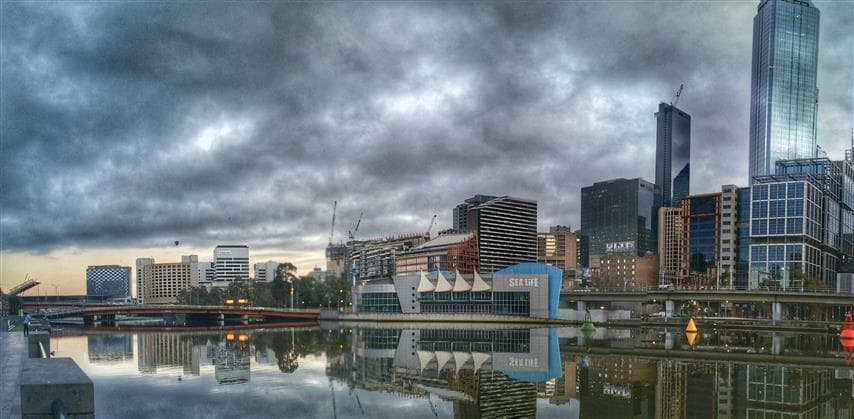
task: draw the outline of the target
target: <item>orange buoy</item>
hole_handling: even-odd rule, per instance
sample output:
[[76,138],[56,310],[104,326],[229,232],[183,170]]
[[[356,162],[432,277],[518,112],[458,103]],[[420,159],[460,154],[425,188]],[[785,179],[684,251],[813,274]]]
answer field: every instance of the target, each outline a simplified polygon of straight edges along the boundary
[[850,350],[854,349],[854,318],[853,320],[851,312],[848,312],[845,319],[842,330],[840,334],[840,340],[842,345],[846,350]]
[[693,318],[690,318],[685,330],[686,333],[696,333],[699,331],[698,330],[694,322]]
[[688,342],[690,346],[693,346],[698,335],[698,333],[696,332],[686,332],[685,334]]

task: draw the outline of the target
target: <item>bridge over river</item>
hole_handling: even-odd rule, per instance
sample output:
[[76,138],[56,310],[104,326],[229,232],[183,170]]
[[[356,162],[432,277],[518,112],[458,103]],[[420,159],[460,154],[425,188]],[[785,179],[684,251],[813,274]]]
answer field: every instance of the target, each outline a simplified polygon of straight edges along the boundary
[[[171,318],[181,315],[186,318],[223,321],[227,319],[236,319],[263,318],[267,321],[300,320],[317,320],[320,312],[320,308],[298,308],[294,309],[241,306],[205,306],[183,305],[161,305],[142,304],[138,305],[123,305],[71,306],[65,305],[61,307],[55,306],[44,312],[44,316],[49,319],[57,319],[73,317],[83,317],[85,323],[89,324],[96,321],[109,322],[114,321],[117,315],[134,316],[149,316]],[[45,308],[46,306],[34,306],[32,308]]]
[[749,304],[766,307],[774,321],[784,319],[790,308],[806,305],[812,305],[842,313],[854,310],[854,294],[844,294],[826,291],[794,290],[725,290],[721,289],[703,290],[666,290],[656,288],[638,291],[602,290],[597,291],[581,290],[565,291],[561,293],[561,302],[565,304],[574,303],[579,310],[587,309],[589,303],[595,306],[621,303],[662,304],[668,316],[672,315],[682,303],[693,300],[702,303],[713,303],[719,307],[722,303],[728,305],[735,303]]

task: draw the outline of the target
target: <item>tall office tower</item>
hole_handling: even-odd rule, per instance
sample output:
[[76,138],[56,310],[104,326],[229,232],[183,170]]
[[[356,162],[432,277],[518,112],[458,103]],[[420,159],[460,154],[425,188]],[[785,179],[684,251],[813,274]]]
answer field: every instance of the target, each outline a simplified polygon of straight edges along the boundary
[[249,277],[249,248],[245,245],[218,245],[214,250],[215,276],[213,285],[225,287],[230,283],[236,280],[247,280]]
[[630,242],[635,246],[635,250],[641,255],[647,252],[655,252],[657,245],[657,226],[654,222],[657,212],[657,203],[660,199],[660,193],[654,184],[639,178],[631,179],[620,178],[596,183],[594,185],[582,188],[581,207],[581,231],[589,239],[589,262],[591,267],[598,267],[600,258],[606,253],[606,245],[612,243],[625,243]]
[[751,93],[749,171],[751,185],[755,176],[774,174],[776,161],[816,157],[816,130],[818,91],[816,78],[819,34],[819,10],[808,0],[761,0],[754,20]]
[[155,260],[152,258],[136,258],[136,298],[138,303],[144,303],[144,292],[143,269],[144,267],[155,263]]
[[[480,269],[484,272],[494,272],[519,263],[537,261],[537,202],[532,200],[503,196],[494,198],[472,206],[468,209],[466,217],[466,230],[476,232],[478,244]],[[483,196],[478,195],[471,199],[476,199]]]
[[689,194],[690,174],[690,155],[691,121],[690,115],[672,105],[660,103],[658,110],[655,114],[657,122],[656,147],[656,166],[655,183],[661,192],[662,206],[669,207],[679,207],[681,199]]
[[276,273],[279,263],[272,261],[257,263],[254,264],[255,280],[261,282],[272,282],[275,278]]
[[658,211],[658,217],[659,221],[658,228],[659,278],[661,284],[675,284],[680,276],[682,251],[682,237],[683,231],[682,206],[674,208],[661,207]]
[[686,283],[696,286],[704,286],[717,285],[720,253],[722,193],[709,193],[711,194],[692,195],[682,200],[682,213],[683,221],[681,267],[681,274],[680,283]]
[[453,229],[460,233],[468,232],[470,229],[468,223],[468,211],[473,207],[497,198],[493,196],[483,195],[475,195],[474,197],[467,199],[463,203],[456,206],[453,211]]
[[117,265],[104,265],[100,266],[88,266],[86,272],[86,278],[87,296],[108,297],[127,297],[131,295],[131,268]]

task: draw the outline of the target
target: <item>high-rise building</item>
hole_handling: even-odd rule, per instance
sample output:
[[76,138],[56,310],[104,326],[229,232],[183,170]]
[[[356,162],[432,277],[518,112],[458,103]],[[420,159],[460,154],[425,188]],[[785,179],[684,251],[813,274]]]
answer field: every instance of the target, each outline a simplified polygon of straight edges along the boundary
[[143,266],[144,302],[150,304],[176,303],[178,294],[182,291],[192,286],[198,286],[199,282],[198,256],[194,255],[182,256],[181,263],[156,263]]
[[537,201],[506,196],[497,197],[481,202],[480,201],[484,196],[479,195],[467,201],[477,200],[481,203],[475,204],[468,208],[466,218],[465,231],[474,231],[477,235],[480,267],[483,272],[494,272],[522,262],[537,262]]
[[88,266],[86,272],[86,278],[87,296],[116,298],[114,297],[127,297],[131,296],[131,268],[129,267],[114,265],[102,265],[98,266]]
[[538,232],[537,261],[557,267],[564,271],[562,289],[572,289],[576,284],[581,282],[580,266],[578,260],[580,239],[571,230],[569,226],[551,226],[548,232]]
[[591,267],[598,267],[600,257],[606,253],[606,244],[611,243],[620,243],[633,242],[638,254],[655,251],[657,239],[657,226],[654,222],[657,212],[657,203],[660,199],[660,193],[653,184],[640,178],[630,179],[619,178],[595,183],[594,185],[582,188],[581,199],[581,231],[589,239],[589,262]]
[[719,253],[720,279],[720,286],[730,288],[734,286],[737,273],[738,247],[738,187],[735,185],[723,185],[721,195],[721,212],[719,232],[720,232],[720,249]]
[[817,68],[819,33],[819,10],[808,0],[762,0],[759,4],[753,27],[752,77],[751,90],[749,172],[752,183],[754,177],[773,174],[776,161],[817,157],[816,129],[818,96],[817,79]]
[[721,210],[721,193],[712,193],[689,196],[682,200],[683,234],[681,265],[681,281],[696,286],[709,286],[715,284],[717,279],[720,244]]
[[678,207],[682,198],[689,195],[690,177],[690,150],[691,128],[691,116],[685,112],[670,104],[660,103],[658,110],[655,114],[657,123],[656,146],[656,165],[655,184],[661,192],[662,206],[669,207]]
[[214,250],[215,276],[213,284],[215,286],[226,287],[231,282],[249,279],[249,250],[248,246],[242,245],[218,245]]
[[681,275],[682,245],[683,226],[682,209],[681,204],[680,207],[669,208],[665,207],[659,208],[658,217],[658,242],[659,270],[661,282],[667,284],[673,284],[677,282]]
[[573,232],[576,237],[576,243],[577,259],[580,269],[589,268],[589,240],[587,236],[583,234],[581,230],[579,229]]
[[[749,261],[751,237],[750,238],[751,193],[749,187],[737,188],[736,207],[737,205],[736,228],[736,249],[735,280],[735,288],[740,289],[747,289],[749,282]],[[727,229],[723,229],[725,233]]]
[[495,196],[481,195],[476,195],[473,197],[465,200],[463,203],[456,206],[453,211],[453,229],[460,233],[468,232],[471,228],[468,224],[468,211],[473,207],[497,198]]
[[144,291],[143,270],[144,266],[146,266],[155,263],[154,258],[137,258],[135,263],[136,265],[136,296],[137,302],[141,304],[144,303]]
[[198,273],[199,282],[199,286],[207,287],[211,287],[215,279],[216,268],[214,262],[199,262],[198,267],[199,275]]
[[389,279],[395,274],[396,260],[397,256],[405,253],[409,250],[427,242],[428,238],[425,233],[415,233],[377,239],[348,242],[348,249],[351,270],[350,275],[353,281],[371,281]]
[[844,258],[854,257],[854,160],[832,161],[826,158],[777,160],[775,175],[754,177],[751,189],[751,204],[750,287],[805,287],[810,280],[822,281],[825,287],[835,288],[836,282],[837,263]]
[[279,263],[272,261],[260,263],[254,263],[255,280],[261,282],[272,282],[275,278],[276,273]]
[[348,249],[345,244],[330,244],[326,247],[326,271],[330,273],[331,275],[342,278],[349,278],[349,262]]

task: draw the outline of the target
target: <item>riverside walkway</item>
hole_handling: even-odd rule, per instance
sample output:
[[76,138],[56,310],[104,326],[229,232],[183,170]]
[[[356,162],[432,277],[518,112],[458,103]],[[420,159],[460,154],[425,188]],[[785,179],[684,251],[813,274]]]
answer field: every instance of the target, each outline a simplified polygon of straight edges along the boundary
[[21,417],[20,394],[20,389],[21,373],[24,363],[24,359],[27,355],[26,340],[22,332],[7,332],[4,330],[0,332],[0,418],[16,418]]

